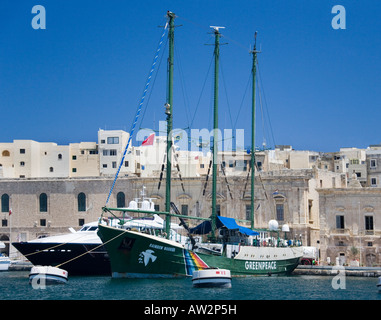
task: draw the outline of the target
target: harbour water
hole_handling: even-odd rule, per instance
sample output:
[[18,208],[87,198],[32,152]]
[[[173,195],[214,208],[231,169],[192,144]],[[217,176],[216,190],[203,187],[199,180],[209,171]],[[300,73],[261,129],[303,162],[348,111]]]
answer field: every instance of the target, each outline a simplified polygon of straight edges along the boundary
[[0,300],[199,300],[340,300],[381,300],[381,296],[376,287],[378,279],[374,277],[345,277],[339,289],[332,285],[335,276],[314,276],[296,275],[285,277],[248,277],[232,279],[232,288],[193,288],[191,278],[165,279],[113,279],[107,276],[78,277],[69,275],[69,281],[62,285],[49,285],[42,289],[35,289],[29,284],[28,277],[29,272],[19,271],[0,272]]

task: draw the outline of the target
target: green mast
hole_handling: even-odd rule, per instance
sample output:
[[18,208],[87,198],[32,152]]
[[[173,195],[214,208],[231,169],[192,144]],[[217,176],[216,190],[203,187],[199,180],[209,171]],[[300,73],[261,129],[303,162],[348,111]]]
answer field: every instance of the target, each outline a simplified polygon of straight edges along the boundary
[[[168,84],[167,101],[165,105],[165,113],[167,116],[167,149],[166,178],[166,192],[165,211],[170,212],[171,186],[171,161],[172,139],[171,133],[173,125],[172,109],[173,103],[173,81],[174,49],[174,24],[175,14],[169,11],[168,10],[167,15],[169,22],[169,30],[168,34],[169,42],[168,74],[167,73],[168,80]],[[167,214],[166,219],[166,230],[167,238],[169,238],[170,228],[170,224],[171,216]]]
[[218,166],[217,162],[218,148],[218,88],[219,84],[218,80],[219,76],[219,42],[220,36],[219,29],[224,27],[211,26],[214,30],[215,39],[214,60],[215,64],[214,83],[214,114],[213,137],[213,159],[212,182],[212,205],[211,226],[212,232],[211,236],[211,240],[215,240],[216,223],[217,211],[217,203],[216,199],[217,189],[217,172]]
[[250,218],[251,222],[251,229],[255,228],[254,227],[254,191],[255,185],[254,187],[255,177],[255,97],[256,71],[257,57],[257,53],[260,53],[256,49],[256,42],[257,32],[255,32],[255,36],[254,49],[250,52],[253,56],[252,73],[252,125],[251,148],[251,214]]

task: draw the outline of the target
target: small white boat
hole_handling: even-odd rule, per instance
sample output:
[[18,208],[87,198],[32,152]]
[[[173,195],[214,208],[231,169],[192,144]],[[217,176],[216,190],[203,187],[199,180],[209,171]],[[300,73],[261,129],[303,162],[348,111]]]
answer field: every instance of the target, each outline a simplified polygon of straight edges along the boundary
[[377,288],[378,288],[379,293],[381,293],[381,277],[379,277],[378,280]]
[[29,276],[29,283],[33,285],[34,284],[38,282],[40,286],[46,284],[62,284],[67,282],[68,280],[68,272],[65,270],[56,267],[48,266],[34,266],[31,270]]
[[192,281],[194,287],[218,287],[231,288],[231,275],[230,270],[224,269],[215,269],[212,268],[208,269],[204,269],[193,272]]
[[9,257],[5,256],[4,254],[0,253],[0,271],[8,271],[9,267],[11,263],[11,259],[10,261]]

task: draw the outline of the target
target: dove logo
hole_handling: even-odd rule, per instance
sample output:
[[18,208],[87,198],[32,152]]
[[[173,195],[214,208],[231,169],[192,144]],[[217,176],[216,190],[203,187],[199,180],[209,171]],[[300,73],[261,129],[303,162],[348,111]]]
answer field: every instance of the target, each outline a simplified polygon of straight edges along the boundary
[[147,266],[147,265],[150,261],[154,262],[157,258],[157,256],[153,255],[155,251],[148,249],[147,250],[140,253],[139,256],[139,260],[138,258],[139,263],[144,263],[145,266]]

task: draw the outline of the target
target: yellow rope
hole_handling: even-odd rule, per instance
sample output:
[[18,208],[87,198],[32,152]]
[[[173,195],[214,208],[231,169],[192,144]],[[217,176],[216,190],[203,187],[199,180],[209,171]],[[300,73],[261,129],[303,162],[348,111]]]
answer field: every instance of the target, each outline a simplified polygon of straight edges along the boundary
[[87,251],[80,255],[60,264],[56,266],[57,268],[80,257],[85,255],[86,254],[91,252],[115,239],[120,236],[124,234],[127,230],[124,230],[123,232],[114,237],[98,246],[92,249]]
[[56,245],[53,246],[42,250],[37,251],[24,255],[24,257],[25,257],[39,253],[41,253],[47,250],[50,250],[61,246],[69,243],[83,237],[85,235],[81,235],[80,237],[67,242]]

